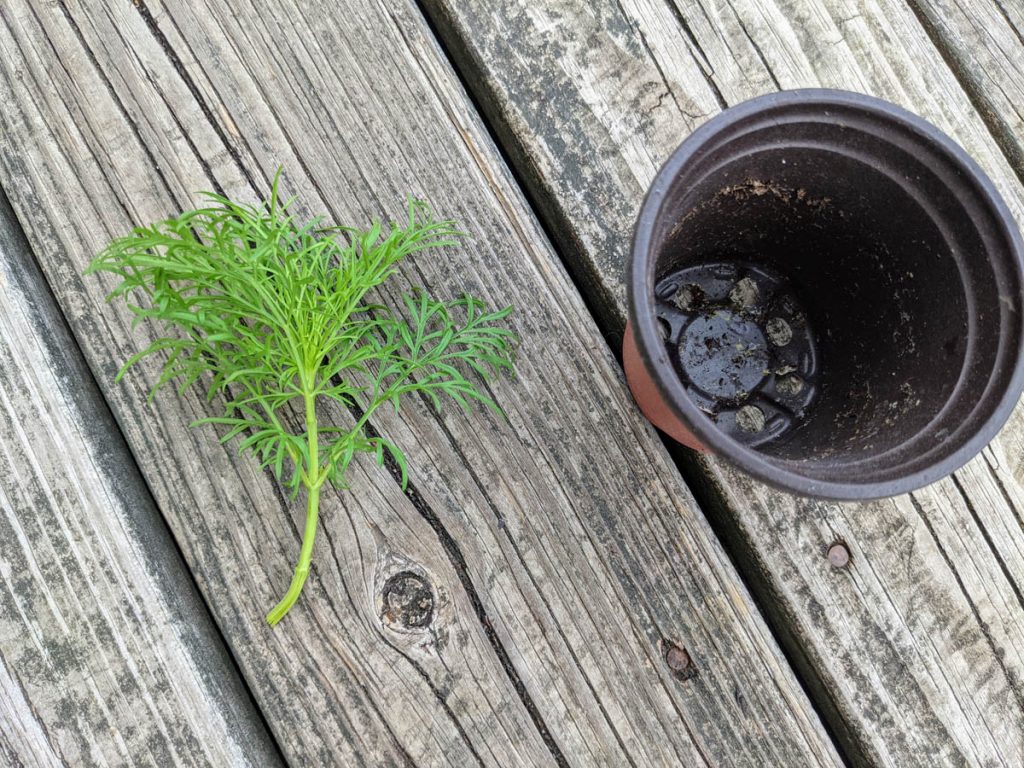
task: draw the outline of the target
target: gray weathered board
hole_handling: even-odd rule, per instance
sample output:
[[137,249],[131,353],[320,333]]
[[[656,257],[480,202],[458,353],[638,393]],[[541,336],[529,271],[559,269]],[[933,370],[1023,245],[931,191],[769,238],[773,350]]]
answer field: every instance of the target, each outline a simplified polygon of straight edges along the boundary
[[1024,4],[1019,0],[915,0],[912,5],[919,19],[944,57],[1003,150],[1019,177],[1024,178]]
[[86,365],[4,199],[0,196],[0,613],[0,766],[96,765],[280,765],[280,759]]
[[[931,2],[807,0],[452,0],[425,0],[428,11],[527,185],[608,333],[621,332],[624,291],[622,275],[632,224],[646,186],[665,157],[695,127],[727,105],[779,88],[825,86],[873,93],[913,109],[949,132],[988,170],[1020,220],[1024,197],[1007,156],[1020,167],[1022,42],[1020,3]],[[1020,766],[1024,761],[1024,530],[1024,416],[1020,410],[988,450],[954,476],[912,495],[860,506],[801,501],[758,484],[716,460],[701,464],[700,473],[718,525],[848,752],[855,759],[893,766],[955,764]],[[844,541],[853,556],[847,569],[829,569],[824,553],[834,541]],[[967,94],[943,56],[966,78]]]
[[[294,765],[363,764],[837,765],[834,747],[727,558],[657,439],[633,409],[613,358],[418,11],[411,4],[369,0],[339,4],[242,0],[174,3],[35,2],[0,3],[0,177],[67,319],[282,752]],[[421,194],[474,235],[464,247],[409,264],[383,298],[413,282],[449,297],[470,289],[494,305],[515,304],[514,327],[522,337],[517,380],[495,382],[491,393],[508,414],[508,422],[451,408],[437,416],[417,400],[374,424],[404,447],[413,470],[407,494],[387,471],[363,461],[351,473],[352,490],[326,495],[312,574],[300,604],[272,631],[262,617],[286,586],[299,545],[300,505],[289,503],[268,476],[188,422],[210,411],[198,392],[144,399],[157,367],[148,362],[114,386],[118,364],[152,337],[150,328],[130,329],[126,310],[102,303],[107,283],[79,274],[93,252],[133,223],[155,220],[194,203],[193,190],[213,187],[248,200],[265,193],[278,163],[285,167],[284,185],[311,209],[348,224],[403,211],[406,193]],[[382,609],[382,586],[393,573],[411,571],[430,583],[437,604],[429,627],[408,627]],[[694,663],[674,672],[663,658],[673,643],[686,648]]]

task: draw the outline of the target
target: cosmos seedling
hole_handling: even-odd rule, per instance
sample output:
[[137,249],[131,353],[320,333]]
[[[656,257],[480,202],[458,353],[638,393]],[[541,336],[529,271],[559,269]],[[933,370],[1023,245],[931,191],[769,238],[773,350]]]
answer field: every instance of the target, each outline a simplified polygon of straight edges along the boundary
[[[400,310],[367,301],[367,294],[395,274],[397,263],[416,252],[455,245],[461,234],[452,221],[435,221],[425,203],[410,200],[406,223],[368,228],[322,227],[319,218],[302,223],[287,211],[295,201],[280,202],[278,172],[268,202],[248,206],[211,193],[203,193],[209,204],[112,241],[93,261],[85,273],[110,272],[122,280],[107,299],[125,299],[137,322],[153,321],[163,335],[125,362],[116,379],[149,355],[164,355],[162,370],[149,395],[175,381],[180,394],[197,382],[206,389],[207,401],[220,412],[192,423],[222,428],[221,442],[239,438],[239,452],[251,452],[295,497],[304,489],[308,508],[299,559],[287,593],[265,618],[275,626],[297,601],[309,572],[317,523],[320,490],[326,482],[344,489],[346,472],[357,454],[370,454],[382,465],[389,454],[407,482],[407,464],[400,448],[368,427],[374,411],[388,403],[398,410],[402,396],[419,393],[440,409],[440,396],[447,396],[467,410],[476,401],[498,412],[498,407],[466,374],[485,380],[512,369],[514,334],[502,324],[513,308],[488,311],[482,302],[468,295],[453,301],[437,301],[420,290],[404,295]],[[322,424],[317,411],[328,403],[340,405],[349,423]]]

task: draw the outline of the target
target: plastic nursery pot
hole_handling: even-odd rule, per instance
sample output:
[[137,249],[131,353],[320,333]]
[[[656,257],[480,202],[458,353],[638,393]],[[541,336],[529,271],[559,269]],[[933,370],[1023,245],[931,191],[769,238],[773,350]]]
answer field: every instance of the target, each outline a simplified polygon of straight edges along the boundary
[[1024,386],[1022,238],[992,183],[960,147],[929,123],[885,101],[844,91],[800,90],[763,96],[725,111],[694,132],[667,160],[644,201],[636,228],[629,277],[629,318],[624,353],[628,381],[642,410],[654,424],[685,445],[715,452],[765,482],[804,495],[838,499],[876,498],[906,492],[947,475],[978,453],[1006,421]]

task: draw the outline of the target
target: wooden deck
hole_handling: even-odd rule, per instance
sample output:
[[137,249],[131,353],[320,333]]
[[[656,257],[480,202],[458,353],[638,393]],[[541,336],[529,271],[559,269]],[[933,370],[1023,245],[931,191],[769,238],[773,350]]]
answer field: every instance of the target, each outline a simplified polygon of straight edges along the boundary
[[[119,2],[14,0],[0,4],[0,600],[0,765],[765,765],[1024,765],[1024,409],[982,455],[952,477],[906,497],[857,506],[811,502],[772,491],[720,463],[666,448],[632,405],[616,359],[623,321],[622,264],[643,190],[669,151],[699,124],[728,105],[771,90],[820,85],[870,92],[913,109],[949,132],[982,164],[1024,221],[1024,5],[1014,0],[422,0]],[[509,422],[417,402],[373,421],[408,452],[410,487],[368,461],[357,464],[349,491],[326,493],[312,573],[301,602],[275,630],[262,620],[287,584],[300,542],[302,513],[253,462],[187,424],[208,412],[200,394],[145,396],[158,368],[146,363],[116,386],[113,373],[150,336],[81,269],[112,236],[187,208],[201,188],[252,201],[266,195],[276,166],[307,209],[344,224],[400,214],[407,193],[419,194],[474,235],[468,245],[405,265],[392,290],[418,284],[446,297],[470,290],[495,305],[516,304],[512,322],[523,340],[516,379],[493,387]],[[412,572],[434,593],[430,625],[409,627],[382,609],[389,577]],[[826,553],[838,541],[852,553],[849,565],[835,568]]]

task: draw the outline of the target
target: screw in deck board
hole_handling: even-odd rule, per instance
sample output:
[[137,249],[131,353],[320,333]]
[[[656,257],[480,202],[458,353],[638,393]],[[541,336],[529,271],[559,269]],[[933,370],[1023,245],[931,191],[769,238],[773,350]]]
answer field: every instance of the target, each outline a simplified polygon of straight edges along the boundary
[[842,541],[837,541],[830,546],[827,551],[827,558],[830,564],[836,569],[844,568],[849,564],[851,557],[848,547]]
[[665,662],[679,680],[687,680],[693,678],[697,673],[697,669],[690,655],[685,649],[670,641],[663,641]]
[[388,578],[383,589],[383,602],[382,619],[392,627],[400,629],[422,629],[430,624],[434,615],[434,597],[432,589],[424,577],[410,571],[401,571]]

